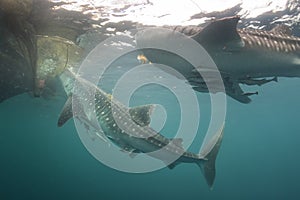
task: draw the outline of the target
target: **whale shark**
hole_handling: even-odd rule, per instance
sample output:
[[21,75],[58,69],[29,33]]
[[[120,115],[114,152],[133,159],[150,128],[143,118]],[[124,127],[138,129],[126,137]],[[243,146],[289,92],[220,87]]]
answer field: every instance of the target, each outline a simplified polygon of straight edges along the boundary
[[[242,29],[236,28],[241,17],[233,16],[212,21],[206,27],[194,26],[167,26],[163,27],[183,34],[199,43],[207,52],[213,60],[218,68],[218,72],[215,72],[221,74],[227,95],[228,95],[240,102],[248,104],[251,100],[249,96],[259,93],[255,92],[244,92],[241,86],[242,84],[251,85],[256,85],[260,86],[273,81],[278,82],[277,77],[300,77],[300,38],[292,35],[288,26],[284,25],[278,25],[270,31],[246,28]],[[174,62],[174,55],[164,54],[156,52],[150,49],[143,49],[143,55],[152,63],[160,63],[161,61],[177,70],[183,74],[196,91],[204,92],[208,92],[207,85],[199,73],[187,66],[183,66],[180,62]],[[215,80],[212,76],[208,81],[213,83]],[[137,37],[137,45],[142,42]],[[217,88],[214,88],[214,92],[221,91]],[[169,57],[163,59],[163,54]],[[156,40],[161,36],[155,36]],[[146,35],[140,37],[144,39]],[[207,66],[199,66],[200,68]]]
[[[172,169],[177,165],[181,163],[196,163],[200,168],[204,176],[209,187],[212,187],[215,177],[215,161],[222,141],[224,124],[216,133],[204,146],[198,154],[187,151],[182,147],[182,138],[167,138],[150,127],[150,116],[153,109],[153,105],[146,105],[130,108],[126,107],[109,94],[105,92],[97,86],[87,80],[80,77],[67,69],[61,77],[62,82],[69,97],[61,112],[58,122],[59,127],[63,126],[70,118],[75,117],[84,123],[85,127],[89,127],[94,128],[98,135],[101,139],[106,138],[118,147],[123,151],[128,153],[132,157],[137,154],[146,153],[150,156],[160,160],[166,163],[168,168]],[[87,102],[90,98],[95,104],[93,109],[89,108],[91,102]],[[93,119],[92,114],[96,115],[96,123]],[[175,156],[175,161],[169,162]],[[76,89],[73,88],[76,80]],[[101,126],[101,131],[98,126],[97,122]],[[78,109],[71,109],[75,107]]]

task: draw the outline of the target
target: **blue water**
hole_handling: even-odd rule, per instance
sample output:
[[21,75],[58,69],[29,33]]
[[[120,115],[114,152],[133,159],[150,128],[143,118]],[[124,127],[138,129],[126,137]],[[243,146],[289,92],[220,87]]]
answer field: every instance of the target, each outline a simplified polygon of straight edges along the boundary
[[[213,190],[209,189],[198,167],[192,164],[181,164],[172,170],[165,168],[154,172],[143,174],[130,174],[114,170],[97,161],[86,149],[79,138],[73,121],[69,121],[65,126],[57,128],[57,120],[66,98],[61,89],[57,91],[57,95],[48,99],[34,98],[28,94],[20,95],[0,103],[0,199],[47,199],[51,200],[70,199],[76,200],[83,199],[95,200],[104,199],[158,199],[212,199],[250,200],[257,199],[299,199],[300,193],[299,173],[300,165],[300,129],[299,122],[300,106],[300,78],[279,78],[278,83],[272,82],[263,86],[246,88],[252,91],[258,90],[259,95],[250,96],[253,101],[249,104],[242,104],[227,97],[227,111],[224,138],[217,160],[217,174]],[[159,95],[167,92],[161,88],[151,87],[140,91],[132,101],[132,105],[146,104],[151,102],[165,104],[169,117],[163,131],[165,135],[172,136],[173,132],[177,130],[179,118],[178,105],[170,93],[166,98]],[[197,94],[201,112],[201,120],[197,137],[192,146],[191,150],[197,151],[201,146],[203,137],[209,121],[210,111],[209,94]],[[140,99],[143,94],[149,95],[150,91],[154,92],[151,98]]]
[[83,146],[76,132],[73,122],[69,122],[62,128],[56,128],[58,114],[64,102],[64,97],[59,97],[49,100],[35,99],[25,94],[6,101],[0,104],[0,119],[1,123],[0,150],[1,163],[0,182],[0,193],[1,199],[139,199],[231,199],[297,199],[299,195],[299,172],[300,164],[299,159],[300,144],[299,108],[300,96],[297,91],[300,86],[300,79],[287,79],[281,78],[278,83],[272,83],[261,88],[261,95],[255,97],[252,103],[248,105],[242,105],[228,98],[228,108],[224,140],[217,161],[217,176],[213,191],[209,190],[199,169],[196,165],[183,164],[178,166],[173,170],[165,169],[146,174],[128,174],[111,169],[105,166],[92,157]]

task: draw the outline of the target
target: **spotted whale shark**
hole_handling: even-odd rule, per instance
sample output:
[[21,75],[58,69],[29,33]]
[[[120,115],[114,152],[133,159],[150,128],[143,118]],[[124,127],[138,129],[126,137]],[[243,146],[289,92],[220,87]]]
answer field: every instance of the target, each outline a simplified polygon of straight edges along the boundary
[[[202,149],[199,154],[186,151],[182,145],[182,139],[178,138],[169,139],[157,132],[149,126],[150,120],[151,110],[153,110],[153,105],[147,105],[130,108],[125,106],[94,84],[80,77],[69,71],[67,71],[63,74],[61,79],[69,96],[68,100],[63,108],[58,121],[58,126],[64,125],[70,118],[75,117],[82,121],[86,127],[93,127],[97,133],[102,139],[106,138],[118,147],[123,151],[128,153],[132,157],[141,153],[145,153],[168,164],[168,168],[172,169],[177,165],[181,163],[196,163],[200,168],[205,178],[208,185],[212,187],[215,177],[215,161],[221,144],[223,133],[223,125],[220,129]],[[70,90],[70,82],[76,80],[76,89]],[[88,108],[91,102],[87,102],[90,98],[95,103],[94,108]],[[93,113],[96,117],[96,122],[91,118]],[[167,162],[175,156],[176,160],[172,162]],[[78,108],[72,111],[72,106]],[[97,128],[97,122],[102,129]]]
[[[259,94],[256,92],[244,92],[241,87],[241,84],[261,86],[272,81],[278,81],[276,77],[300,77],[300,38],[292,35],[290,29],[285,25],[279,25],[270,31],[251,29],[250,28],[238,29],[237,27],[240,17],[234,16],[221,19],[215,20],[204,27],[196,26],[180,26],[164,27],[181,33],[193,39],[204,47],[215,63],[222,77],[227,95],[243,103],[248,103],[252,100],[248,97],[254,94]],[[173,62],[173,57],[168,55],[169,59],[164,59],[161,53],[155,53],[148,49],[143,49],[144,56],[152,63],[168,60],[165,64],[173,67],[184,75],[195,90],[202,92],[208,92],[207,85],[197,70],[193,70],[189,67]],[[213,86],[214,77],[211,77],[209,81]],[[218,87],[213,90],[218,93]],[[206,66],[199,66],[200,68]]]

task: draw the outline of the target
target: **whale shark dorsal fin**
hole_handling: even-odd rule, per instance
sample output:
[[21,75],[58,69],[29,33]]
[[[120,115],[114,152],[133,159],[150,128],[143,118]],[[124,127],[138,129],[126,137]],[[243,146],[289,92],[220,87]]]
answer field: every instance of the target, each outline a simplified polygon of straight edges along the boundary
[[156,105],[150,104],[148,105],[144,105],[130,108],[129,110],[129,114],[131,115],[132,120],[136,123],[141,126],[147,126],[149,125],[151,121],[151,117],[150,117],[154,110]]
[[174,138],[170,140],[172,141],[172,143],[176,145],[178,147],[182,148],[183,150],[183,144],[182,146],[183,140],[182,138]]
[[201,44],[206,43],[216,43],[220,44],[227,43],[233,41],[235,41],[239,43],[241,42],[241,38],[237,31],[237,24],[240,18],[241,17],[235,16],[234,17],[230,17],[217,20],[214,21],[205,27],[205,28],[194,35],[191,37]]

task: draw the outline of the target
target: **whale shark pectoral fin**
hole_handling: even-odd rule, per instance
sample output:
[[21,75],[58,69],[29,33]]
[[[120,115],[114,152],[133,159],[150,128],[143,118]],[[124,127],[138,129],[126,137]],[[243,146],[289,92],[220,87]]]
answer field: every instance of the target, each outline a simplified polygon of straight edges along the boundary
[[134,158],[139,154],[135,153],[129,153],[129,157],[133,159]]
[[[84,113],[82,105],[78,102],[76,97],[74,95],[70,95],[67,100],[65,104],[64,105],[59,117],[57,125],[60,127],[64,125],[67,121],[73,117],[75,117],[79,115],[80,113],[84,118],[88,119],[87,118]],[[76,112],[74,112],[73,107],[75,106],[76,108]],[[75,103],[75,105],[71,105],[73,104],[71,103]]]
[[141,106],[133,107],[129,109],[129,113],[131,116],[132,120],[136,123],[141,126],[147,126],[149,125],[151,121],[151,117],[150,117],[154,110],[156,105],[150,104],[149,105],[145,105]]
[[141,151],[136,149],[135,149],[129,153],[130,158],[135,158],[139,153],[140,155]]
[[234,82],[233,82],[229,84],[226,83],[228,82],[224,82],[225,86],[226,94],[236,100],[242,103],[244,103],[246,104],[251,102],[251,98],[250,100],[249,95],[245,95],[245,93],[239,85],[238,83]]
[[213,22],[208,25],[202,30],[197,33],[190,38],[192,38],[201,44],[212,44],[212,43],[216,44],[221,45],[227,48],[234,47],[234,48],[243,46],[243,42],[240,36],[237,31],[237,24],[240,19],[240,17],[236,16],[232,17],[229,17],[213,21]]
[[57,125],[59,126],[57,127],[60,127],[64,125],[69,119],[73,117],[72,104],[72,96],[69,96],[65,104],[64,105],[59,117]]
[[251,102],[252,101],[251,98],[248,97],[251,95],[245,95],[246,93],[241,94],[237,94],[228,92],[226,92],[228,96],[229,96],[234,99],[240,102],[241,103],[247,104]]
[[166,164],[169,169],[173,169],[180,163],[172,162],[174,163],[168,164],[166,162]]
[[140,153],[142,152],[138,150],[128,146],[126,147],[122,147],[124,148],[120,149],[121,152],[128,153],[130,158],[134,158]]

